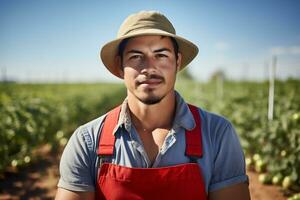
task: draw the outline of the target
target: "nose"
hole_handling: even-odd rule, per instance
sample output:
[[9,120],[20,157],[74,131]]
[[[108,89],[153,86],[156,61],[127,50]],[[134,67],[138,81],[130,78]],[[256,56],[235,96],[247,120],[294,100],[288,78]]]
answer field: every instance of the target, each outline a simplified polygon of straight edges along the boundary
[[155,58],[153,58],[148,56],[146,57],[145,55],[144,61],[142,65],[141,73],[146,74],[153,72],[155,72],[157,67],[157,62],[156,64]]

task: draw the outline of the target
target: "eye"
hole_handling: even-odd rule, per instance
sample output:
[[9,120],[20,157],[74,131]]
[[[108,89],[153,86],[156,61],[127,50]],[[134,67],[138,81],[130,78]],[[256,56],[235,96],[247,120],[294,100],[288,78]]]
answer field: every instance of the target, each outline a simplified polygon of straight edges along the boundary
[[159,53],[161,54],[156,54],[156,57],[160,58],[164,58],[169,57],[165,54]]
[[141,55],[135,54],[137,55],[133,55],[128,58],[131,60],[141,59],[143,57]]

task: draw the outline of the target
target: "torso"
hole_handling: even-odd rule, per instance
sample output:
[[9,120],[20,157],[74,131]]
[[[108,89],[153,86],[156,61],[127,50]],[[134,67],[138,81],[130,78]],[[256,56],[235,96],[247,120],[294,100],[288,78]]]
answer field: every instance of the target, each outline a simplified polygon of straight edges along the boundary
[[[176,198],[181,199],[196,199],[207,200],[205,184],[205,180],[202,175],[201,168],[197,163],[187,163],[169,166],[161,168],[157,167],[151,168],[130,168],[110,163],[105,163],[101,165],[101,169],[98,177],[97,186],[98,199],[156,199],[160,198],[165,199],[172,199]],[[169,143],[166,141],[168,136],[173,136],[173,134],[168,135],[170,127],[159,128],[149,131],[139,129],[134,126],[135,132],[141,141],[142,145],[139,151],[144,151],[144,156],[147,156],[152,166],[160,153],[160,149]],[[184,136],[187,142],[185,146],[185,151],[188,157],[193,156],[202,157],[202,136],[198,108],[191,107],[196,125],[191,131],[186,130]],[[112,118],[116,116],[114,111],[120,109],[118,108],[109,113],[101,131],[99,142],[98,155],[102,156],[107,155],[113,155],[115,146],[115,136],[111,133],[117,121]],[[117,193],[113,192],[117,189]],[[113,126],[108,126],[113,123]],[[191,143],[191,139],[194,141]]]

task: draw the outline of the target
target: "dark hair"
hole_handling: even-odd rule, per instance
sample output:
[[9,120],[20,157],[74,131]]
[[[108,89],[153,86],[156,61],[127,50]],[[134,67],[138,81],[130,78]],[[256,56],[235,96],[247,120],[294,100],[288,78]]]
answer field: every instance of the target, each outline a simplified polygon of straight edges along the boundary
[[118,56],[120,56],[121,60],[121,66],[123,63],[123,53],[129,40],[129,38],[125,38],[127,39],[122,40],[118,47]]
[[[118,47],[118,56],[120,56],[121,60],[121,66],[123,62],[123,53],[130,38],[125,38],[127,39],[122,40]],[[174,50],[175,54],[176,61],[178,58],[178,51],[179,49],[177,41],[174,39],[176,38],[170,37]],[[168,36],[161,36],[163,38]]]

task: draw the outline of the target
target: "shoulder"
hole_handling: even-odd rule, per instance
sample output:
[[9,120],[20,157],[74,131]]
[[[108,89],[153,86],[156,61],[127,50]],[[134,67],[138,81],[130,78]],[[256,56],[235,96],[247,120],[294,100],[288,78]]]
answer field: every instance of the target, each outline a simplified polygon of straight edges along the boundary
[[205,133],[207,137],[209,137],[212,141],[216,141],[217,138],[221,138],[227,135],[227,136],[233,133],[234,135],[235,133],[235,131],[233,126],[229,119],[221,115],[211,112],[205,110],[201,108],[199,111],[201,119],[201,124],[203,132]]
[[[92,163],[88,164],[86,161],[94,161],[97,156],[96,152],[97,148],[98,140],[98,134],[102,124],[105,117],[105,115],[103,115],[82,125],[77,128],[71,136],[67,144],[64,149],[61,160],[61,167],[63,163],[68,163],[69,167],[75,167],[72,165],[77,164],[81,166],[86,165],[91,165]],[[82,158],[79,161],[78,158]],[[84,159],[85,161],[86,162],[82,162]]]
[[100,117],[80,126],[75,130],[64,149],[60,162],[60,179],[58,185],[58,187],[64,188],[73,191],[94,191],[96,169],[95,169],[97,157],[96,151],[97,147],[97,143],[98,133],[102,123],[105,116]]
[[99,132],[106,116],[106,114],[103,115],[86,123],[82,125],[78,128],[79,130],[77,134],[74,136],[79,137],[81,137],[86,144],[89,148],[89,149],[93,149],[97,148],[95,146],[97,143],[99,135]]
[[217,125],[221,127],[231,126],[231,122],[225,117],[219,114],[207,111],[207,110],[200,108],[199,109],[199,114],[200,112],[201,119],[203,122],[204,123],[212,125]]
[[238,136],[232,123],[225,117],[221,115],[215,113],[209,112],[203,109],[200,109],[200,116],[201,116],[203,136],[207,138],[210,142],[212,148],[216,151],[219,146],[225,145],[225,146],[229,144],[229,142],[232,146],[233,144],[239,148],[240,148],[240,144]]

